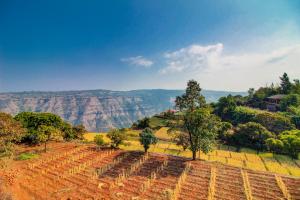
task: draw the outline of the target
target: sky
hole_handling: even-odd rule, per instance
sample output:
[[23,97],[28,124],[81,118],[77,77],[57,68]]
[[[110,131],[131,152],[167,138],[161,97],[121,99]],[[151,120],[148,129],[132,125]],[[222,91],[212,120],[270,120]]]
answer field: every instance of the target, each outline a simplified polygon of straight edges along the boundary
[[102,89],[118,90],[151,89],[157,88],[168,89],[184,89],[187,81],[191,79],[197,80],[203,89],[234,91],[246,91],[252,87],[256,88],[279,82],[279,77],[286,71],[289,75],[291,80],[300,78],[300,0],[253,0],[249,1],[239,0],[92,0],[85,1],[78,0],[0,0],[0,92],[23,91],[46,91],[69,90]]

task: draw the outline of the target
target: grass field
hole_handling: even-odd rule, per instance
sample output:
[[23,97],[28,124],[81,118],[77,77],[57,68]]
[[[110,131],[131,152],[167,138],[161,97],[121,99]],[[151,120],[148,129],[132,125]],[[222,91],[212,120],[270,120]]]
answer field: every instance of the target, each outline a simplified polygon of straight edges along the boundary
[[[216,150],[206,155],[204,153],[200,153],[200,159],[210,161],[214,161],[238,167],[262,171],[267,171],[282,174],[296,176],[300,177],[300,160],[294,160],[287,156],[283,155],[274,155],[271,153],[264,153],[256,154],[256,151],[249,149],[241,149],[241,152],[235,152],[235,147],[225,146],[219,146],[220,150]],[[167,133],[167,128],[164,127],[160,129],[154,134],[160,139],[158,143],[150,147],[149,152],[161,153],[173,155],[187,157],[192,157],[192,154],[190,150],[183,151],[182,148],[169,141],[170,137]],[[138,150],[143,151],[143,147],[138,140],[138,135],[139,131],[128,131],[130,136],[125,145],[121,145],[120,148],[126,150]],[[98,133],[88,133],[85,137],[87,140],[92,141],[92,138]],[[105,133],[100,133],[104,135],[105,142],[109,142],[109,140],[105,135]]]

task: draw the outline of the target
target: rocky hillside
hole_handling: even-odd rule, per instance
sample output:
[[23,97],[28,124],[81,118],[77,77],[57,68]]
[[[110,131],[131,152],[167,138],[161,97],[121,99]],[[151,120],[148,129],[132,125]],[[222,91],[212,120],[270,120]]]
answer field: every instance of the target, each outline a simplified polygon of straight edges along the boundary
[[[76,91],[48,92],[29,92],[7,93],[0,93],[0,111],[10,113],[14,115],[22,111],[49,112],[57,114],[66,120],[74,124],[83,123],[89,131],[104,131],[112,127],[125,127],[129,126],[135,121],[146,116],[150,116],[172,107],[174,98],[184,92],[180,90],[158,90],[145,90],[123,91],[96,90]],[[206,97],[208,101],[216,101],[219,97],[230,94],[229,92],[211,91],[204,91],[203,93]]]

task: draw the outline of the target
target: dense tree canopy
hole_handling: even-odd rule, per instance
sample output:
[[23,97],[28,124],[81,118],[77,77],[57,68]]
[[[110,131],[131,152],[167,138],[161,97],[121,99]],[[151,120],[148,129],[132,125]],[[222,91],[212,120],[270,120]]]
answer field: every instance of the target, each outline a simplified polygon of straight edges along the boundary
[[298,155],[300,152],[300,130],[293,130],[291,131],[286,131],[282,132],[279,136],[279,139],[282,141],[283,145],[283,149],[284,153],[291,155],[293,158],[298,159]]
[[42,129],[41,126],[50,127],[51,130],[57,130],[65,140],[80,139],[84,138],[83,137],[83,133],[87,132],[86,131],[84,127],[85,126],[79,125],[72,127],[72,125],[64,121],[57,115],[50,113],[25,112],[21,112],[15,116],[15,119],[21,123],[26,129],[27,127],[27,132],[23,138],[22,137],[22,141],[32,144],[37,144],[44,141],[40,140],[43,139],[39,136]]
[[237,106],[236,102],[233,96],[229,95],[226,97],[221,97],[215,107],[214,113],[221,117],[221,119],[226,121],[230,121],[230,119],[232,119],[234,112]]
[[276,136],[273,134],[260,124],[253,122],[249,122],[245,124],[239,124],[237,128],[236,134],[234,136],[235,139],[237,144],[241,147],[241,146],[248,147],[255,149],[258,151],[262,151],[266,149],[267,148],[266,144],[266,140],[269,138],[273,138]]
[[286,96],[281,100],[280,105],[280,107],[281,111],[288,111],[288,108],[292,106],[295,107],[299,107],[300,105],[300,95],[298,94],[290,94]]
[[26,129],[24,128],[23,127],[21,123],[15,120],[14,120],[12,116],[8,114],[0,112],[0,154],[4,154],[7,155],[11,153],[12,149],[12,144],[16,142],[19,142],[24,134],[26,133]]

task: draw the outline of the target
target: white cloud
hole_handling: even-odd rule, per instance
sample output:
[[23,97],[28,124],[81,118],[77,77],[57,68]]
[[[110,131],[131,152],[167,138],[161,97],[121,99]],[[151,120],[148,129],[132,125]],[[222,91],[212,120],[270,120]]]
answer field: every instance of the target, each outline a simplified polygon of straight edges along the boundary
[[209,67],[211,67],[216,63],[214,63],[218,57],[219,57],[222,52],[223,48],[223,44],[217,43],[219,44],[213,45],[204,46],[198,45],[192,45],[173,52],[165,53],[164,57],[166,61],[167,66],[159,71],[162,73],[173,72],[182,72],[186,70],[193,70],[200,69],[204,70]]
[[152,66],[153,65],[153,61],[150,60],[145,58],[142,56],[138,56],[134,57],[122,58],[121,61],[124,62],[129,63],[131,65],[137,66],[141,66],[147,68]]
[[287,72],[292,78],[300,78],[300,44],[295,44],[283,47],[279,47],[266,52],[248,52],[241,54],[238,53],[224,54],[224,45],[220,43],[217,44],[209,45],[205,46],[194,44],[172,52],[165,53],[164,56],[165,67],[159,70],[160,74],[166,74],[178,77],[178,81],[193,78],[198,80],[204,88],[217,89],[240,90],[245,90],[250,87],[257,87],[272,83],[278,82],[278,76],[282,75],[283,72]]

